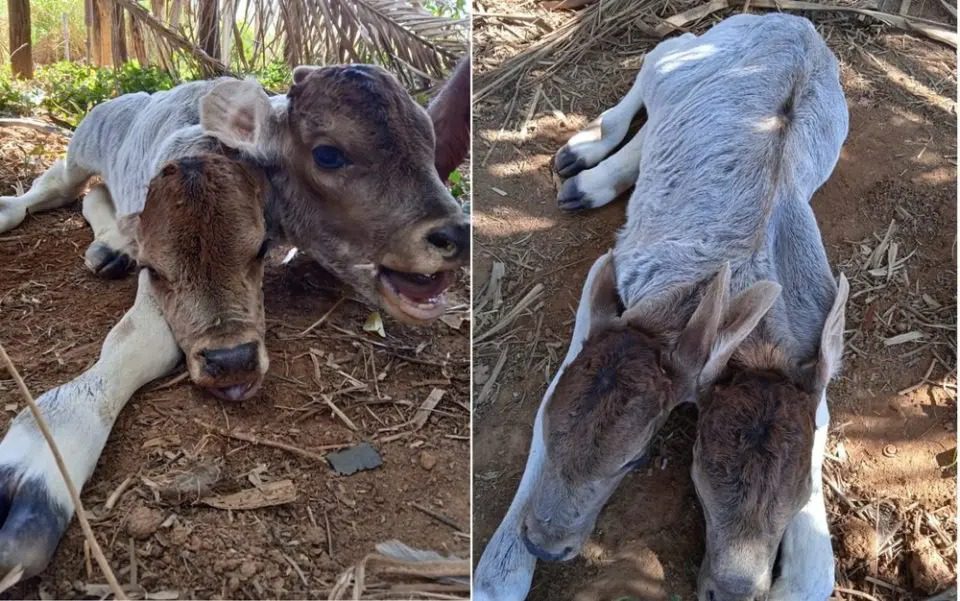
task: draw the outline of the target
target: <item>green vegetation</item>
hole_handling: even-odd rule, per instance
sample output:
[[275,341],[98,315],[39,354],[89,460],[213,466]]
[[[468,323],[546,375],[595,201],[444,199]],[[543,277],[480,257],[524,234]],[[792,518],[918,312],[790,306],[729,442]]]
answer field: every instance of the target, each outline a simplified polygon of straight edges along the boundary
[[[179,82],[163,69],[153,66],[141,66],[135,61],[128,62],[118,69],[93,67],[85,64],[61,61],[37,68],[34,80],[26,82],[13,80],[8,69],[0,70],[0,116],[21,116],[40,110],[66,125],[75,127],[90,110],[98,104],[120,95],[135,92],[151,93],[170,89]],[[281,93],[285,92],[291,81],[291,69],[282,63],[274,62],[266,68],[249,75],[261,82],[266,89]],[[195,75],[187,79],[196,79]]]

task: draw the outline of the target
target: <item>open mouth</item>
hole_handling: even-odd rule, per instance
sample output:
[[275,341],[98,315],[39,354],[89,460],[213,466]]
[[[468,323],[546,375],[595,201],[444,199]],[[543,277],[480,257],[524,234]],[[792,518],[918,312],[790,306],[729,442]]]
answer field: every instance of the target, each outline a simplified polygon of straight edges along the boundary
[[216,397],[228,401],[242,401],[248,399],[256,392],[259,387],[257,382],[250,382],[221,387],[207,387],[206,390]]
[[406,317],[416,321],[427,321],[435,319],[444,313],[447,307],[446,291],[454,281],[455,275],[452,270],[438,272],[431,274],[424,274],[396,271],[381,265],[378,277],[381,283],[381,293],[389,306],[402,314],[396,317]]

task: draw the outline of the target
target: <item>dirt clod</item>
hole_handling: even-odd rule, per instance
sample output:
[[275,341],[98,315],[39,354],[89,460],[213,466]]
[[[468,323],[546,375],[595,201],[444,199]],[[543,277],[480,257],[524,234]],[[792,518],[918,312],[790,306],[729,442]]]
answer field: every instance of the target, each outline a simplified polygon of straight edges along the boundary
[[127,530],[128,534],[136,539],[141,540],[145,539],[149,537],[158,530],[165,517],[163,512],[155,509],[143,506],[140,506],[133,509],[129,515],[127,521]]
[[422,468],[429,471],[433,469],[436,465],[437,461],[437,457],[428,451],[421,451],[419,458],[419,462]]
[[664,601],[668,598],[664,587],[665,581],[664,569],[656,553],[647,547],[635,544],[619,553],[613,561],[601,569],[599,578],[594,580],[576,594],[574,601],[601,601],[627,599],[634,601]]
[[875,528],[868,522],[856,516],[850,516],[844,523],[841,529],[841,542],[845,555],[854,562],[871,562],[876,559],[879,551],[879,537]]
[[939,592],[947,588],[951,583],[955,582],[956,578],[945,559],[926,537],[916,536],[911,541],[911,551],[909,563],[909,569],[915,587],[931,594]]

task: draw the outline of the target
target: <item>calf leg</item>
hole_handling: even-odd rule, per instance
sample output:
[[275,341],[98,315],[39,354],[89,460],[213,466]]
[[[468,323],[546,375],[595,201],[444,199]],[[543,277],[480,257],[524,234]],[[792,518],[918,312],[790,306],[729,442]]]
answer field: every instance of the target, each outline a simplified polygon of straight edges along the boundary
[[78,198],[86,183],[94,174],[64,159],[57,161],[33,183],[29,191],[19,197],[0,197],[0,233],[13,229],[22,222],[28,212],[39,212],[61,207]]
[[774,583],[769,596],[769,601],[823,601],[829,598],[833,591],[835,574],[834,559],[830,537],[822,483],[822,465],[829,423],[829,415],[825,394],[817,411],[817,424],[812,455],[812,493],[807,503],[787,527],[781,546],[781,575]]
[[520,484],[507,512],[484,551],[474,573],[473,599],[477,601],[522,601],[526,596],[531,585],[536,559],[526,548],[521,537],[521,527],[524,510],[542,471],[545,455],[542,420],[545,408],[564,370],[579,354],[590,328],[589,296],[593,281],[606,261],[612,260],[609,253],[597,260],[591,269],[585,282],[576,318],[571,344],[564,360],[550,384],[539,407],[534,424],[530,451]]
[[83,199],[82,214],[93,230],[94,240],[88,247],[85,253],[85,265],[94,273],[103,277],[116,278],[126,275],[134,264],[130,250],[133,244],[132,240],[118,228],[114,205],[106,186],[101,184],[93,187]]
[[644,128],[641,128],[633,138],[621,149],[592,168],[582,171],[564,182],[558,195],[558,204],[562,210],[575,210],[597,208],[607,204],[634,185],[639,174],[640,158],[644,135]]
[[[81,487],[91,475],[118,414],[135,391],[146,383],[171,371],[179,361],[180,351],[154,298],[146,273],[140,276],[137,298],[134,305],[107,336],[97,362],[77,378],[43,394],[37,401],[64,458],[68,472],[77,486]],[[74,507],[53,457],[29,411],[24,409],[14,420],[0,444],[0,574],[20,564],[28,578],[42,571],[49,561],[74,511]]]
[[554,160],[554,169],[562,177],[570,177],[585,169],[595,166],[615,149],[627,134],[632,119],[644,106],[643,86],[641,82],[643,70],[641,70],[628,93],[617,105],[605,111],[585,128],[573,136],[557,153]]

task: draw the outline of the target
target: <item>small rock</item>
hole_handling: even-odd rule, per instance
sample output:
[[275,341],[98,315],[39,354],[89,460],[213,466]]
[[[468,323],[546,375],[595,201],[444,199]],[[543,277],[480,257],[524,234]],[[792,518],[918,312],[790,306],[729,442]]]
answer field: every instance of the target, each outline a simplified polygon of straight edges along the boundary
[[856,516],[850,516],[843,523],[841,527],[842,537],[841,543],[846,557],[856,562],[872,562],[877,556],[879,552],[879,536],[873,525]]
[[246,580],[256,574],[259,568],[256,562],[249,560],[244,561],[240,567],[240,573]]
[[437,462],[437,458],[431,453],[427,451],[422,451],[419,457],[419,461],[422,468],[429,471],[433,469]]
[[136,539],[140,540],[145,539],[152,535],[160,526],[164,519],[164,514],[158,510],[142,506],[136,508],[129,514],[126,528],[129,535]]
[[956,579],[947,563],[939,552],[926,537],[916,536],[910,542],[910,554],[909,567],[914,586],[929,594],[938,593],[954,583]]

